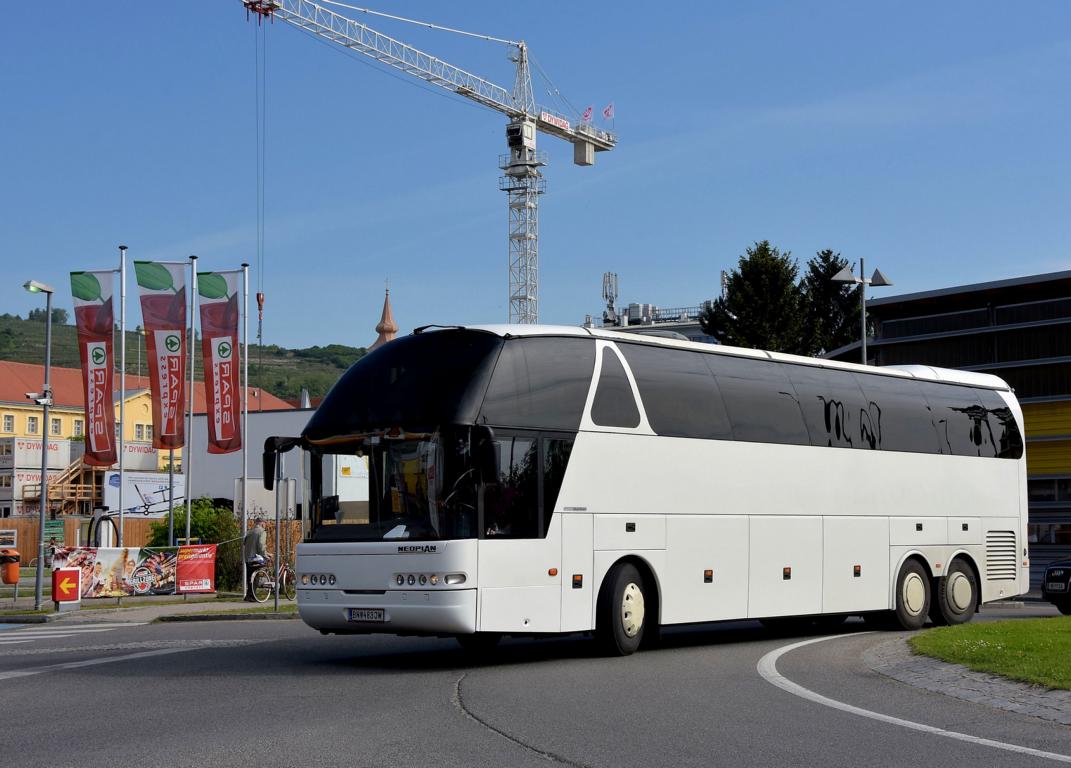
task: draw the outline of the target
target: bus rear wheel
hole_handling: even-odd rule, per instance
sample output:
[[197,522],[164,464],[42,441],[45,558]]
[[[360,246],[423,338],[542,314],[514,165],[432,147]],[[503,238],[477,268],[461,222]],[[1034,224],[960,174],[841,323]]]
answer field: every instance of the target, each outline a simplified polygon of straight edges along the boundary
[[629,563],[618,563],[607,574],[599,594],[597,605],[596,639],[601,649],[608,655],[630,655],[638,649],[643,641],[645,625],[649,618],[646,611],[645,583],[637,568]]
[[917,560],[909,560],[901,567],[896,584],[896,595],[894,615],[897,623],[905,630],[917,630],[923,626],[930,610],[931,599],[930,578],[924,567]]
[[936,598],[930,612],[931,618],[937,625],[955,625],[968,622],[974,616],[977,604],[978,590],[977,580],[971,567],[962,558],[956,558],[950,564],[945,576],[937,580]]

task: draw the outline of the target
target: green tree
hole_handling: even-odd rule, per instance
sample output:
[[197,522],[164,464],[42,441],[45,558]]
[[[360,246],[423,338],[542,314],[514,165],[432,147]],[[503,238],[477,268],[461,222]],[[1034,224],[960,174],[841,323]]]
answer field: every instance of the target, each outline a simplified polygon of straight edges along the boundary
[[[809,334],[806,354],[816,355],[831,351],[859,339],[859,311],[861,286],[834,282],[832,277],[849,265],[848,261],[830,249],[825,249],[817,253],[808,263],[801,285]],[[855,263],[850,267],[855,270]]]
[[728,278],[725,296],[716,300],[700,317],[700,324],[704,332],[729,345],[793,353],[806,353],[808,346],[802,291],[797,283],[798,268],[789,251],[782,253],[766,239],[748,248]]
[[[69,318],[67,310],[60,308],[53,308],[51,314],[53,325],[67,325]],[[48,316],[47,311],[42,308],[30,310],[26,319],[33,322],[45,322]]]

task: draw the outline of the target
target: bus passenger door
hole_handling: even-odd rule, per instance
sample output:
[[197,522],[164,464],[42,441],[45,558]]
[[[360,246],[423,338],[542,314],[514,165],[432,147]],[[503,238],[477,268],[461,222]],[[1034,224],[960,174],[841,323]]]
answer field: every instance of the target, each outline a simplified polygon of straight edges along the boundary
[[548,510],[543,514],[543,482],[545,451],[549,441],[532,432],[503,432],[495,435],[497,479],[481,484],[479,504],[480,530],[477,579],[479,590],[478,627],[480,631],[519,633],[560,631],[560,593],[561,521]]

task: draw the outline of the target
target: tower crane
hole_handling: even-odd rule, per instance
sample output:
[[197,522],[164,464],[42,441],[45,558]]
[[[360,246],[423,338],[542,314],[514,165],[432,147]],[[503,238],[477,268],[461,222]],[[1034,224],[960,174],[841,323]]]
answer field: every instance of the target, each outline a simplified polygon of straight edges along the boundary
[[[575,165],[593,166],[595,153],[613,149],[618,139],[614,133],[595,127],[586,116],[576,123],[535,101],[526,43],[477,35],[475,36],[509,45],[516,70],[513,89],[507,89],[379,32],[362,23],[324,7],[330,5],[368,12],[364,9],[329,0],[320,0],[320,4],[307,0],[242,0],[247,12],[264,19],[278,19],[334,43],[506,115],[509,120],[506,131],[508,153],[499,157],[499,167],[503,173],[498,187],[508,195],[509,223],[509,322],[514,323],[534,323],[538,321],[538,202],[546,187],[541,168],[546,165],[546,153],[537,149],[536,137],[539,132],[573,143]],[[427,27],[462,32],[423,22],[415,22]],[[377,14],[408,22],[413,20]]]

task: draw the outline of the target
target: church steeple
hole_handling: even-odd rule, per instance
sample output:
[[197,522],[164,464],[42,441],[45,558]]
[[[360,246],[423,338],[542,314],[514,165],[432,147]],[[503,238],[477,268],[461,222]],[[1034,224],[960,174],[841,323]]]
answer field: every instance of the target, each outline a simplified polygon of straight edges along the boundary
[[398,328],[393,318],[391,305],[389,288],[387,288],[382,312],[380,321],[375,327],[378,337],[374,343],[369,347],[369,352],[393,340],[397,334]]

